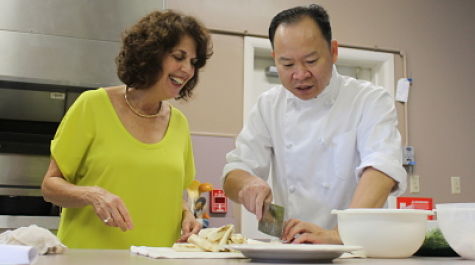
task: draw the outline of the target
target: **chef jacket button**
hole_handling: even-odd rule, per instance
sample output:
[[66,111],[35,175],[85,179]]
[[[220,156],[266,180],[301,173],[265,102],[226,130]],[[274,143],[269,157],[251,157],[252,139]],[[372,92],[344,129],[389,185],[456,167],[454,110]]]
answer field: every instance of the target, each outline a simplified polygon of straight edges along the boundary
[[326,189],[327,189],[331,186],[327,183],[325,182],[321,185]]
[[290,193],[294,193],[295,191],[295,186],[291,185],[290,187],[289,185],[289,191]]
[[320,138],[319,140],[320,144],[325,145],[326,143],[324,138]]
[[293,146],[293,144],[287,144],[286,147],[287,149],[291,149]]

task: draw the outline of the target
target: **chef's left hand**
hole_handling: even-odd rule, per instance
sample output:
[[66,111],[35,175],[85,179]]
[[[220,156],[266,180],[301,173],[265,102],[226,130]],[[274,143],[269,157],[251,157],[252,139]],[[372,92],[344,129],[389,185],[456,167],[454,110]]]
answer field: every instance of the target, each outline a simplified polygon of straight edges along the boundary
[[339,234],[337,229],[327,230],[320,227],[314,224],[296,219],[289,219],[284,225],[283,233],[281,239],[290,243],[298,244],[301,243],[324,244],[342,244]]
[[182,231],[181,236],[177,242],[187,242],[188,237],[199,232],[201,228],[201,224],[196,220],[192,213],[188,210],[184,210],[183,212],[182,223]]

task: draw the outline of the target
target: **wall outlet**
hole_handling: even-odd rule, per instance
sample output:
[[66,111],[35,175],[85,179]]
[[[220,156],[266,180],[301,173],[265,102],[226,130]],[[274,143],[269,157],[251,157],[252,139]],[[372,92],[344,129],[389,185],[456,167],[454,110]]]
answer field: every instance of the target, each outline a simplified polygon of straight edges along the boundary
[[420,177],[417,175],[411,175],[410,178],[409,185],[409,189],[410,193],[416,193],[420,192]]
[[451,179],[451,193],[454,194],[460,194],[461,192],[461,186],[460,177],[456,176],[453,176],[449,179]]

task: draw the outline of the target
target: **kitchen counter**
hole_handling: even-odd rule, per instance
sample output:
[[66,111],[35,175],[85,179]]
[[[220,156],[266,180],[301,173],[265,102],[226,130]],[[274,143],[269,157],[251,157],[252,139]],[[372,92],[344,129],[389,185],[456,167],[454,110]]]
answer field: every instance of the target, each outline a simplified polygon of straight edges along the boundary
[[[129,250],[91,250],[69,249],[65,254],[40,256],[34,265],[61,265],[65,264],[72,265],[104,265],[108,264],[121,265],[149,265],[156,264],[171,265],[175,264],[217,265],[228,265],[259,264],[271,265],[292,264],[314,264],[316,263],[305,262],[301,263],[297,262],[281,262],[277,261],[261,262],[253,261],[249,259],[157,259],[152,259],[147,257],[131,254]],[[317,263],[320,264],[363,264],[386,265],[398,264],[399,265],[432,265],[475,264],[475,260],[465,260],[458,257],[414,257],[407,259],[336,259],[331,263]]]

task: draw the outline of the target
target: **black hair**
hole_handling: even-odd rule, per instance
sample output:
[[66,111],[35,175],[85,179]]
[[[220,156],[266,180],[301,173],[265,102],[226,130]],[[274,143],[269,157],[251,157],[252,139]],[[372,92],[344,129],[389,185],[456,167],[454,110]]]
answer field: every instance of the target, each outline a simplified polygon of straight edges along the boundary
[[329,16],[324,8],[316,4],[312,4],[311,6],[305,7],[302,6],[296,7],[282,11],[273,18],[269,27],[269,39],[271,43],[272,47],[274,47],[274,38],[275,32],[278,26],[283,23],[289,24],[294,23],[299,21],[306,16],[314,20],[319,27],[330,48],[332,37],[331,28]]

